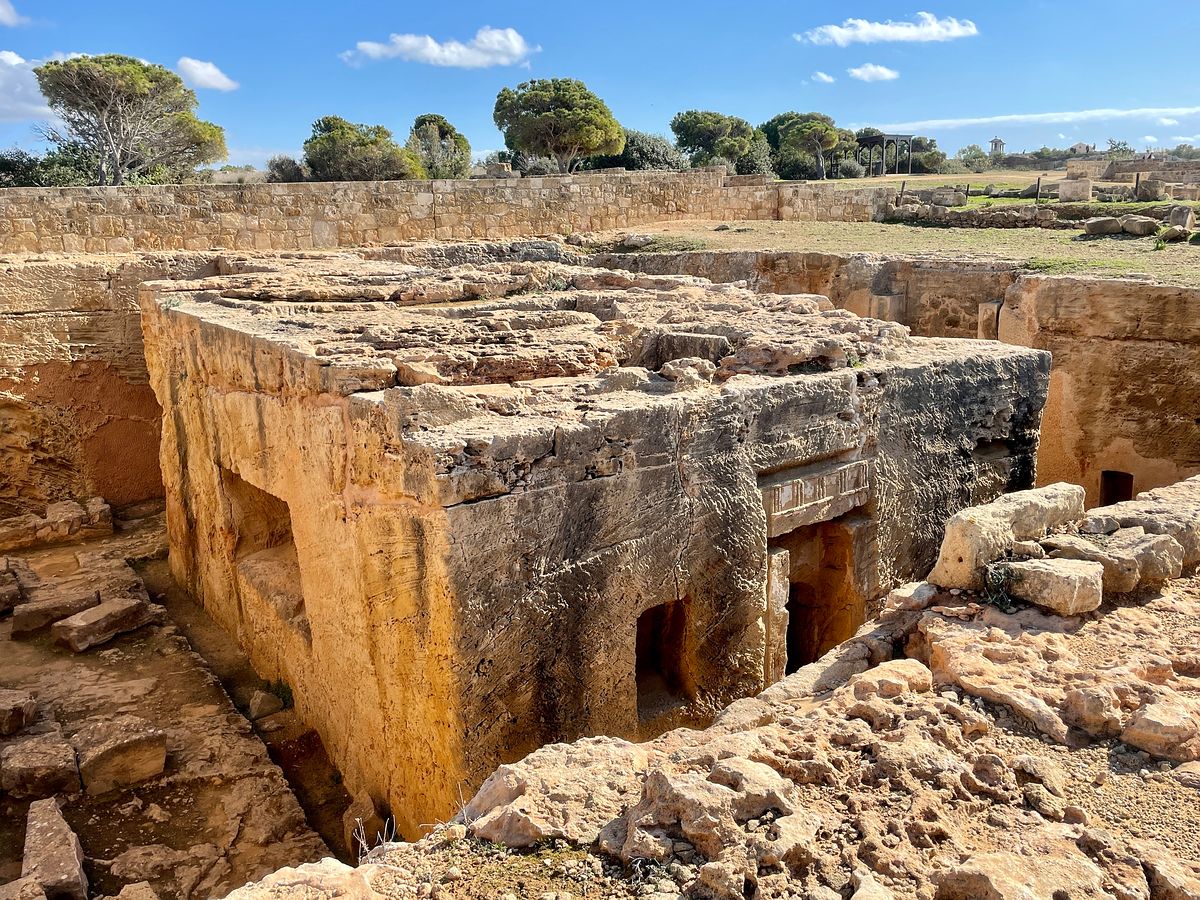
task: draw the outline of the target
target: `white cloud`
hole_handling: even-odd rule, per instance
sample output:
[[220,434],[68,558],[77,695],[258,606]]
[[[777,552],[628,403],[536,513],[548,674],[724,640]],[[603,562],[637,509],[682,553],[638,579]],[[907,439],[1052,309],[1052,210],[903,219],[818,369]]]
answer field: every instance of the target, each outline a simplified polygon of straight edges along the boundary
[[467,68],[479,68],[525,64],[531,55],[541,50],[540,46],[530,45],[520,33],[511,28],[499,29],[484,25],[467,44],[456,40],[439,41],[428,35],[406,34],[391,34],[387,43],[361,41],[356,44],[355,50],[342,52],[341,57],[345,62],[353,64],[368,60],[395,58],[437,66]]
[[1144,135],[1142,138],[1143,141],[1150,144],[1157,142],[1158,138],[1152,135]]
[[1157,120],[1157,124],[1164,126],[1174,126],[1179,124],[1179,120],[1173,118],[1167,117],[1161,117]]
[[890,81],[900,77],[898,72],[884,66],[871,63],[867,63],[860,66],[847,69],[848,74],[855,79],[866,82]]
[[1183,136],[1177,135],[1172,137],[1171,140],[1178,143],[1196,144],[1200,144],[1200,134],[1189,136]]
[[827,84],[834,83],[836,79],[833,77],[822,71],[816,71],[813,75],[813,79],[818,82]]
[[840,25],[825,25],[794,36],[796,40],[819,45],[835,45],[843,47],[856,43],[897,42],[939,42],[978,35],[978,28],[971,20],[948,17],[941,19],[928,12],[918,12],[915,22],[903,21],[872,22],[864,19],[848,18]]
[[184,56],[178,60],[177,69],[190,87],[223,91],[232,91],[239,87],[239,83],[230,78],[213,62],[200,60]]
[[1059,132],[1056,136],[1060,139],[1067,139],[1067,135],[1064,133]]
[[7,50],[0,50],[0,121],[15,122],[49,118],[52,114],[39,89],[33,71],[34,64],[27,61],[14,52]]
[[1004,124],[1022,125],[1031,124],[1069,124],[1083,122],[1135,119],[1151,120],[1164,115],[1177,117],[1200,115],[1200,107],[1179,107],[1175,108],[1149,108],[1115,109],[1107,108],[1058,112],[1012,114],[978,117],[931,119],[880,125],[874,126],[884,130],[906,132]]
[[10,27],[14,27],[28,23],[29,19],[19,14],[10,0],[0,0],[0,25]]

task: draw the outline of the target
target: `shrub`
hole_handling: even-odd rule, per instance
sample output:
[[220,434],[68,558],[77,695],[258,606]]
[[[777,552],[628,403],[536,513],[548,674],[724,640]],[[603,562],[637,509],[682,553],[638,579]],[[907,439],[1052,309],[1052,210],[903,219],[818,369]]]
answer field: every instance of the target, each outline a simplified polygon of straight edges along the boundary
[[625,129],[625,148],[620,154],[595,156],[586,161],[585,167],[589,169],[600,169],[622,167],[631,171],[662,170],[681,170],[690,167],[687,157],[667,139],[659,135],[629,129]]
[[737,159],[736,163],[737,175],[769,175],[774,177],[775,173],[773,164],[771,147],[766,135],[760,130],[755,132],[748,151]]
[[292,157],[284,155],[278,155],[269,159],[266,165],[266,181],[272,183],[295,183],[307,180],[307,174],[302,164]]
[[838,178],[860,178],[864,176],[865,172],[865,167],[854,159],[846,159],[838,164]]

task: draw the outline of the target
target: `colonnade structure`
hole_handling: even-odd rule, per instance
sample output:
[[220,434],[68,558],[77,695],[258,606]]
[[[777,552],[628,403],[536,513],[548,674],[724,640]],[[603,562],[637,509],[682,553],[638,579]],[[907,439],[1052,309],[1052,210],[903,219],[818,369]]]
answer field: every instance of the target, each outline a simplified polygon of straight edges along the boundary
[[[900,174],[902,157],[900,146],[904,145],[905,149],[903,156],[906,160],[906,174],[912,174],[912,142],[915,135],[907,134],[878,134],[876,135],[858,137],[855,158],[864,167],[866,175],[888,175],[887,151],[889,144],[895,149],[895,171],[889,174]],[[876,172],[876,152],[878,148],[880,170]]]

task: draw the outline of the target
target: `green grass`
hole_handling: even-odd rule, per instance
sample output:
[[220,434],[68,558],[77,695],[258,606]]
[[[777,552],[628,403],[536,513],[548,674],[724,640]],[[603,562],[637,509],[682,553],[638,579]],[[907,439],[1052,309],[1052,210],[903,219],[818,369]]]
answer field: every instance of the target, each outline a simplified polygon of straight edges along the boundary
[[1101,274],[1114,276],[1132,274],[1141,274],[1138,266],[1122,260],[1095,259],[1089,260],[1060,257],[1032,257],[1021,264],[1024,269],[1040,274],[1054,275],[1069,274]]

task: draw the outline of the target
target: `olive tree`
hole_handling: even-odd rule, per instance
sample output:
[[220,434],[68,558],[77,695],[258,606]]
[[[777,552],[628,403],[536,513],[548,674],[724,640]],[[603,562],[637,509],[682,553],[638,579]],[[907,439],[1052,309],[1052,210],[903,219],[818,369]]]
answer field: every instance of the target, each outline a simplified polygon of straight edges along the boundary
[[625,147],[625,133],[606,104],[580,81],[573,79],[541,79],[522,83],[516,89],[504,88],[498,93],[493,118],[509,149],[533,156],[549,156],[555,160],[561,173],[572,172],[582,159],[590,156],[620,154]]
[[62,128],[46,127],[45,137],[58,146],[75,144],[96,158],[95,183],[102,185],[119,185],[131,179],[157,172],[162,177],[184,177],[202,165],[222,160],[227,156],[223,128],[196,117],[197,97],[176,74],[163,67],[116,53],[49,61],[33,70],[46,101],[62,123]]

